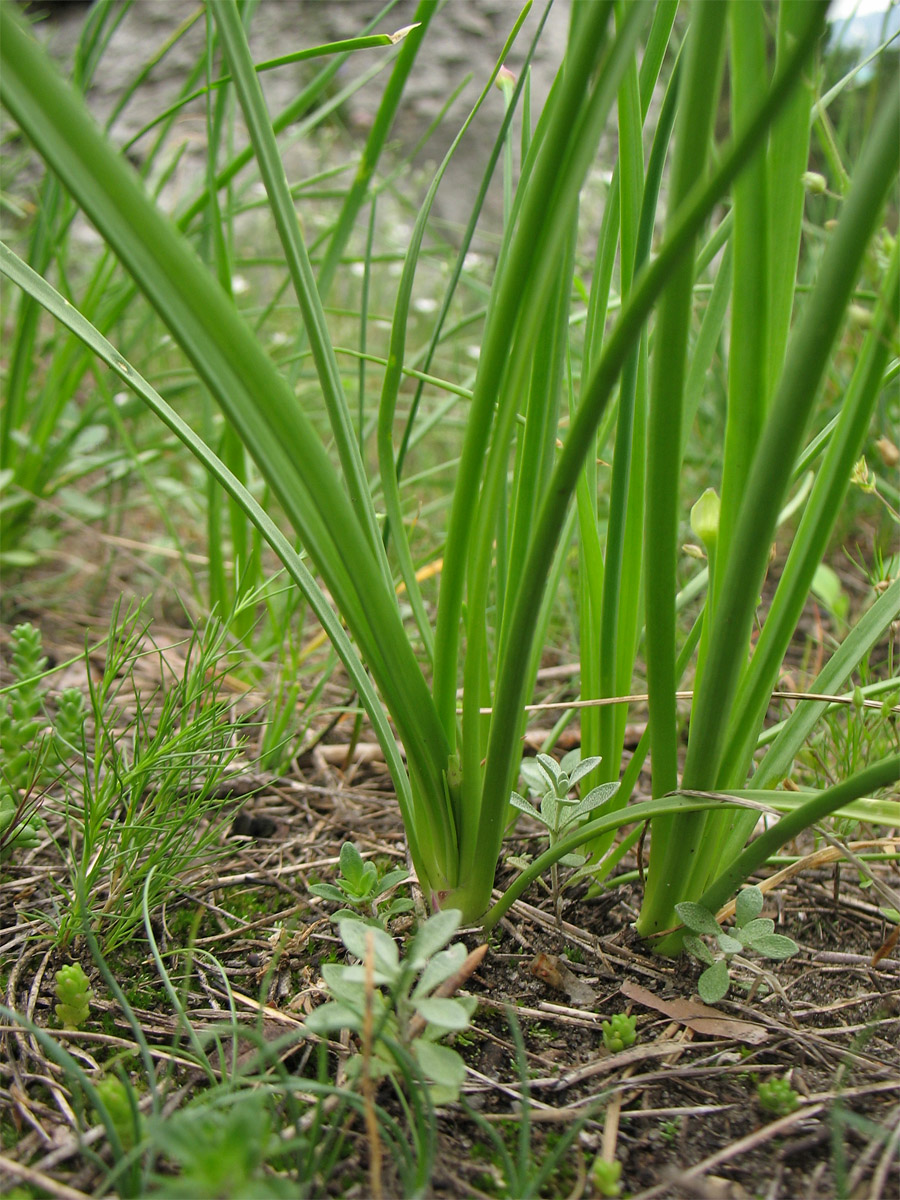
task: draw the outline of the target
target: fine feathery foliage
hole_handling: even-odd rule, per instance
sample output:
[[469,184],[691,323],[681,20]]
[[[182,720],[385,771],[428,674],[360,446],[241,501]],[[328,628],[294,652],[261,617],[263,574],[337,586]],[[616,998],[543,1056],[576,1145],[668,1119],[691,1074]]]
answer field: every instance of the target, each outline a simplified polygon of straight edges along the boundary
[[[236,0],[208,5],[209,42],[224,54],[215,97],[236,96],[262,182],[329,426],[323,435],[238,308],[220,272],[201,263],[185,233],[200,213],[215,222],[215,196],[231,176],[210,166],[204,198],[173,225],[5,3],[0,8],[0,99],[58,182],[99,231],[226,418],[226,436],[215,447],[188,426],[105,337],[95,308],[83,314],[48,283],[49,256],[37,245],[28,265],[3,247],[0,269],[75,334],[184,441],[231,498],[235,543],[243,520],[274,548],[335,645],[377,733],[392,772],[415,870],[433,908],[458,908],[466,921],[485,917],[520,762],[525,715],[568,546],[577,532],[583,693],[590,698],[629,695],[637,661],[646,662],[650,727],[622,782],[532,865],[549,865],[587,840],[595,860],[607,853],[618,826],[652,816],[651,854],[639,931],[650,938],[676,926],[675,904],[687,899],[715,909],[783,841],[822,816],[896,780],[900,761],[892,754],[808,798],[745,850],[759,811],[727,798],[748,784],[762,793],[785,775],[809,731],[803,704],[759,759],[758,741],[781,664],[828,544],[895,350],[900,251],[878,224],[899,167],[900,113],[894,103],[875,113],[865,146],[839,179],[839,217],[812,266],[802,239],[806,174],[818,106],[817,57],[828,5],[782,1],[773,15],[762,0],[685,6],[690,21],[676,24],[677,3],[573,2],[566,56],[537,121],[523,104],[527,73],[504,86],[508,104],[470,227],[501,153],[521,120],[523,157],[516,181],[509,176],[503,237],[490,293],[447,524],[436,616],[428,608],[416,569],[401,469],[416,417],[401,431],[397,414],[416,272],[437,184],[453,166],[454,141],[419,212],[400,277],[375,428],[378,472],[366,473],[371,426],[353,416],[323,302],[374,179],[374,166],[437,5],[423,0],[400,48],[358,172],[315,273],[281,161],[278,120],[270,118]],[[684,645],[678,635],[682,486],[688,441],[715,350],[724,344],[725,452],[716,496],[694,512],[706,562],[691,582],[704,607]],[[893,581],[846,636],[819,677],[822,692],[841,686],[897,615],[900,581]],[[619,777],[626,707],[583,718],[584,794]],[[751,657],[748,653],[775,531],[792,493],[811,470],[815,477]],[[605,129],[615,120],[620,151],[598,233],[581,223],[581,199]],[[306,562],[244,486],[250,458],[300,539]],[[873,304],[850,369],[838,362],[842,333],[861,280]],[[686,761],[680,778],[677,688],[689,667],[695,677]],[[654,778],[650,808],[625,807],[648,749]],[[460,135],[475,118],[529,12],[526,4]],[[666,92],[645,164],[645,121],[657,86]],[[819,401],[840,377],[845,398],[832,421]],[[583,267],[584,237],[592,238],[593,267]],[[693,342],[697,299],[709,295]],[[451,272],[441,323],[460,275]],[[681,947],[676,933],[661,942],[663,952]],[[610,291],[618,260],[619,299]]]

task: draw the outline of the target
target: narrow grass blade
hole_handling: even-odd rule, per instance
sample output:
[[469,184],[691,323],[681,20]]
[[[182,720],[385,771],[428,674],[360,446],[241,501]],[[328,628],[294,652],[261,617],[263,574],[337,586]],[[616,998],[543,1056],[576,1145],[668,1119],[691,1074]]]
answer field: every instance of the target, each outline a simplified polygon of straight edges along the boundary
[[726,732],[720,714],[731,711],[742,663],[733,651],[734,641],[746,644],[768,557],[772,534],[828,356],[842,320],[868,240],[880,212],[886,191],[895,179],[900,148],[900,110],[889,105],[881,113],[855,173],[853,188],[845,203],[840,223],[823,261],[815,288],[792,340],[787,361],[753,465],[734,536],[732,553],[723,576],[720,604],[710,642],[710,652],[695,702],[684,782],[691,787],[718,781]]
[[729,722],[727,751],[721,770],[722,777],[733,782],[745,778],[755,742],[783,658],[810,590],[816,568],[821,561],[848,488],[852,468],[859,455],[880,392],[897,324],[897,313],[900,306],[900,249],[895,246],[881,303],[865,341],[816,480],[805,507],[752,660],[739,689],[734,711],[740,718]]
[[431,183],[414,225],[397,294],[392,324],[388,362],[383,381],[378,418],[378,454],[383,494],[389,523],[393,530],[403,578],[429,658],[433,657],[433,633],[424,606],[404,525],[392,433],[406,346],[406,339],[415,273],[429,215],[442,179],[459,145],[493,87],[498,74],[530,10],[530,2],[523,7],[481,92],[450,146]]
[[[676,643],[675,615],[676,563],[681,462],[673,451],[682,444],[682,407],[688,333],[694,273],[692,238],[668,279],[656,322],[648,432],[646,516],[644,545],[646,628],[645,647],[650,704],[651,754],[654,795],[673,790],[677,782],[677,724],[675,706],[675,665]],[[725,5],[707,4],[695,7],[686,52],[683,104],[677,121],[675,154],[672,169],[669,229],[673,215],[705,171],[720,74],[727,10]]]
[[438,8],[437,0],[420,0],[413,15],[412,28],[404,40],[372,125],[354,181],[345,198],[332,236],[318,274],[319,292],[324,297],[329,293],[335,270],[355,224],[358,213],[364,202],[379,159],[402,98],[407,79],[416,61],[417,55],[431,20]]
[[218,0],[213,11],[232,70],[233,77],[267,193],[271,210],[302,315],[353,509],[381,566],[385,582],[390,586],[390,578],[359,448],[321,301],[259,81],[255,72],[246,37],[235,0]]
[[824,791],[783,816],[781,820],[758,837],[737,857],[707,889],[700,898],[699,904],[715,913],[734,893],[740,884],[765,863],[772,854],[803,831],[844,806],[879,789],[896,785],[900,777],[900,756],[894,755],[868,767],[838,784]]
[[[838,692],[851,673],[870,651],[900,614],[900,578],[896,578],[867,611],[863,614],[810,687],[811,691],[827,695]],[[750,787],[763,789],[771,786],[789,774],[795,757],[827,707],[827,702],[802,701],[797,706],[765,754],[750,782]]]

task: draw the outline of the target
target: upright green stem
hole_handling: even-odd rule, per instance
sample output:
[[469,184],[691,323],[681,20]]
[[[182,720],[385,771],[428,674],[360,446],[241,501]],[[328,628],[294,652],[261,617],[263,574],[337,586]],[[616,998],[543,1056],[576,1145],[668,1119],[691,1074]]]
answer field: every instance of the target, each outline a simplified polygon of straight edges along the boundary
[[900,156],[900,107],[887,104],[880,114],[859,163],[836,231],[826,252],[815,288],[792,338],[785,366],[749,477],[723,579],[708,661],[694,707],[684,785],[691,788],[717,784],[726,733],[722,712],[730,712],[743,662],[734,650],[735,644],[746,645],[766,567],[773,533],[833,342],[841,325],[871,233],[877,221],[887,190],[895,180]]
[[[675,664],[676,649],[675,606],[681,461],[675,450],[681,443],[681,413],[694,272],[694,239],[690,241],[668,280],[656,323],[648,430],[646,519],[644,548],[646,648],[654,796],[674,790],[677,783],[677,732]],[[670,188],[670,225],[673,215],[705,170],[718,89],[727,5],[698,3],[693,6],[681,107],[676,128],[676,149]],[[667,868],[659,863],[663,876]]]
[[601,0],[587,6],[585,34],[572,45],[564,76],[558,82],[557,101],[519,214],[515,234],[492,298],[449,519],[437,620],[433,690],[438,711],[452,750],[456,739],[456,693],[460,637],[460,622],[469,554],[485,455],[492,430],[502,376],[507,364],[509,332],[514,329],[538,242],[546,225],[547,202],[553,190],[569,141],[569,135],[584,101],[584,89],[605,44],[605,30],[611,10],[611,0]]

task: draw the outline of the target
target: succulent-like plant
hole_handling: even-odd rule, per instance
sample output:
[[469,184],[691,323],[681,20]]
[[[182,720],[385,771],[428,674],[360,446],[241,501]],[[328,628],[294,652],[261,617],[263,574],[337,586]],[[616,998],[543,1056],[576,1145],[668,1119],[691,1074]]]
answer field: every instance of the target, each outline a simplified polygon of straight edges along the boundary
[[636,1028],[636,1017],[627,1015],[623,1013],[616,1013],[608,1020],[602,1021],[602,1030],[603,1040],[606,1048],[612,1052],[618,1052],[634,1044],[637,1039]]
[[592,1165],[590,1174],[592,1183],[602,1197],[618,1197],[621,1193],[621,1177],[622,1163],[616,1160],[610,1161],[599,1156]]
[[125,1151],[131,1150],[141,1135],[142,1125],[140,1114],[133,1104],[129,1089],[125,1082],[116,1076],[110,1075],[94,1083],[95,1090],[106,1109],[114,1128]]
[[757,1083],[757,1101],[761,1109],[772,1114],[777,1117],[788,1115],[799,1107],[799,1095],[785,1078],[773,1077]]
[[63,1028],[74,1030],[80,1028],[88,1018],[93,993],[88,978],[80,964],[76,962],[62,967],[56,973],[56,993],[58,1002],[55,1006],[56,1015]]

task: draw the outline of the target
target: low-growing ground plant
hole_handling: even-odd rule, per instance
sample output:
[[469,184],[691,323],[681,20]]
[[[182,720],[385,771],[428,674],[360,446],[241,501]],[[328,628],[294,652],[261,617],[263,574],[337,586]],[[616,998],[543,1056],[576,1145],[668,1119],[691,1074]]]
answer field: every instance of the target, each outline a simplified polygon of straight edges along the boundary
[[143,1123],[134,1090],[127,1082],[117,1075],[109,1075],[95,1082],[95,1090],[105,1109],[115,1129],[123,1149],[128,1153],[140,1141],[143,1134]]
[[462,1058],[453,1048],[439,1044],[442,1037],[467,1030],[476,1006],[475,997],[442,995],[438,989],[459,973],[468,955],[463,943],[448,944],[460,925],[460,913],[448,909],[422,923],[409,945],[405,958],[401,958],[396,941],[381,929],[350,918],[340,919],[339,930],[344,946],[357,961],[354,965],[325,964],[321,971],[330,999],[307,1018],[306,1028],[321,1035],[349,1028],[362,1040],[362,1047],[348,1063],[348,1075],[357,1080],[363,1072],[376,1079],[402,1076],[397,1052],[409,1054],[427,1084],[434,1104],[456,1099],[466,1072]]
[[88,1018],[93,994],[89,981],[80,963],[75,963],[60,968],[57,972],[55,988],[58,1003],[54,1006],[58,1021],[63,1028],[75,1030],[81,1028]]
[[14,627],[10,638],[12,683],[4,688],[0,702],[0,861],[18,848],[27,849],[38,844],[41,825],[38,810],[41,792],[56,777],[65,772],[66,763],[79,752],[85,713],[84,696],[77,688],[66,688],[59,697],[54,711],[48,706],[46,672],[48,660],[44,654],[41,632],[28,622]]
[[[142,925],[142,888],[151,880],[151,909],[158,910],[175,887],[209,869],[211,860],[221,849],[229,770],[240,749],[242,730],[234,719],[230,700],[219,690],[225,646],[223,628],[213,620],[204,631],[187,636],[174,673],[166,664],[166,655],[146,639],[147,629],[137,613],[121,613],[117,608],[112,617],[102,677],[89,683],[90,741],[82,740],[79,768],[62,781],[67,838],[60,848],[70,877],[65,902],[57,909],[55,938],[63,946],[79,935],[87,918],[98,933],[106,954],[128,940]],[[157,694],[145,696],[135,675],[138,660],[149,652],[161,665]]]
[[627,1048],[637,1041],[636,1024],[637,1017],[616,1012],[610,1019],[602,1022],[602,1034],[604,1044],[609,1051],[615,1053]]
[[760,1108],[775,1117],[785,1116],[799,1108],[800,1098],[787,1079],[778,1077],[772,1077],[768,1079],[759,1081],[756,1088],[756,1098]]
[[616,1160],[610,1161],[598,1155],[592,1165],[590,1173],[591,1180],[601,1197],[617,1197],[621,1195],[622,1183],[621,1184],[622,1163]]
[[[519,770],[533,795],[540,798],[539,808],[516,792],[511,793],[510,803],[513,807],[531,816],[547,830],[551,852],[565,832],[573,832],[589,814],[607,803],[618,790],[618,783],[603,784],[591,789],[582,799],[572,794],[580,781],[597,768],[601,760],[597,757],[580,760],[580,750],[574,750],[565,755],[559,763],[549,755],[540,754],[534,759],[524,759]],[[558,921],[561,921],[561,890],[558,872],[559,865],[582,868],[587,860],[587,855],[571,852],[554,861],[551,867],[551,883]]]
[[331,920],[337,922],[346,917],[360,917],[365,921],[385,929],[393,917],[414,909],[414,903],[409,897],[394,897],[390,894],[409,877],[409,872],[402,868],[381,871],[373,861],[364,861],[353,842],[345,842],[341,848],[339,859],[339,873],[333,884],[325,883],[310,885],[309,890],[312,895],[343,905],[350,904],[352,908],[341,908],[331,915]]
[[542,1155],[538,1153],[536,1142],[537,1123],[532,1119],[533,1107],[528,1062],[522,1030],[514,1010],[510,1008],[507,1013],[515,1054],[518,1110],[509,1125],[495,1124],[463,1098],[465,1112],[486,1140],[488,1147],[494,1152],[491,1156],[495,1174],[490,1183],[500,1182],[499,1194],[506,1197],[536,1200],[560,1183],[561,1167],[571,1161],[574,1149],[580,1154],[579,1138],[586,1125],[597,1113],[599,1106],[591,1105],[568,1121],[553,1145]]
[[[764,901],[762,891],[754,885],[743,889],[738,893],[733,927],[727,932],[720,926],[714,914],[701,905],[684,901],[676,906],[677,915],[691,933],[684,937],[684,950],[706,967],[698,981],[698,992],[705,1003],[714,1004],[725,997],[731,983],[730,967],[734,961],[741,962],[739,956],[750,950],[766,959],[779,961],[798,953],[799,947],[791,938],[774,932],[775,920],[759,917]],[[703,938],[712,939],[712,948]]]
[[288,1200],[297,1193],[291,1180],[274,1176],[266,1170],[267,1162],[280,1154],[279,1138],[274,1126],[271,1102],[267,1096],[248,1091],[234,1095],[228,1104],[199,1106],[182,1110],[167,1120],[154,1122],[150,1131],[159,1152],[177,1168],[177,1175],[158,1174],[153,1194],[162,1198],[200,1200],[211,1196],[240,1197],[258,1197],[262,1200]]

